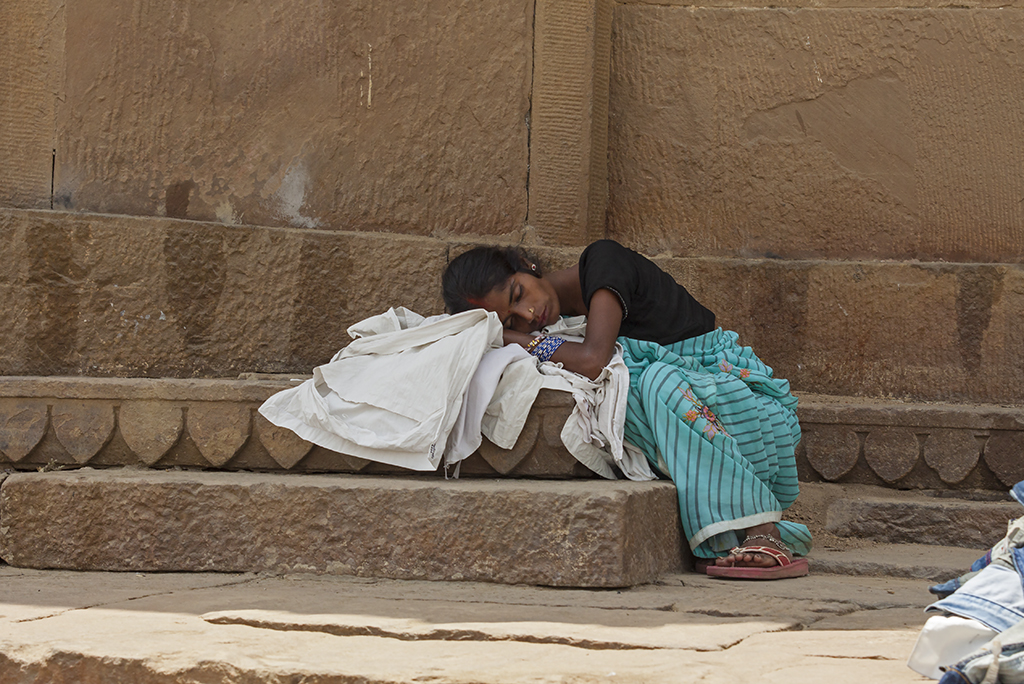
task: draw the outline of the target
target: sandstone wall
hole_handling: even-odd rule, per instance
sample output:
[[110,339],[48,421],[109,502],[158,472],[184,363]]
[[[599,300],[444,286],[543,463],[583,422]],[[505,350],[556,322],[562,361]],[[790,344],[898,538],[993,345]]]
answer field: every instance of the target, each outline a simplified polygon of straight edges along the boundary
[[69,0],[51,8],[30,0],[5,0],[0,13],[5,29],[0,48],[0,125],[4,126],[0,150],[13,163],[0,168],[0,201],[7,206],[184,218],[226,223],[425,234],[502,233],[521,228],[526,220],[533,0],[507,0],[484,4],[455,0],[429,0],[396,6],[359,0],[298,6],[283,0],[261,0],[258,4],[163,0]]
[[974,2],[945,8],[925,0],[897,8],[870,1],[819,3],[787,2],[770,9],[728,0],[694,4],[671,1],[619,3],[613,22],[609,117],[609,235],[650,254],[680,257],[678,276],[718,312],[721,324],[735,329],[799,389],[823,393],[1018,403],[1024,401],[1024,336],[1020,332],[1024,307],[1024,169],[1020,128],[1024,117],[1024,14],[1019,3]]
[[526,241],[556,265],[572,264],[583,244],[607,234],[658,259],[798,390],[817,393],[1017,404],[1024,402],[1024,168],[1018,131],[1024,116],[1024,9],[987,0],[947,8],[922,0],[893,9],[869,0],[756,8],[735,0],[612,3],[608,0],[509,0],[483,4],[437,0],[386,6],[358,0],[297,10],[281,0],[262,0],[257,6],[164,0],[74,0],[51,4],[13,0],[0,3],[0,123],[0,275],[0,374],[224,377],[247,371],[306,372],[346,343],[345,327],[397,303],[428,313],[439,312],[438,278],[450,253],[476,241]]
[[742,6],[698,7],[659,3],[619,4],[614,21],[611,94],[609,233],[653,253],[754,257],[1019,263],[1024,255],[1024,172],[1020,131],[1024,115],[1024,11],[1020,7],[881,8],[859,1],[852,7],[751,8]]

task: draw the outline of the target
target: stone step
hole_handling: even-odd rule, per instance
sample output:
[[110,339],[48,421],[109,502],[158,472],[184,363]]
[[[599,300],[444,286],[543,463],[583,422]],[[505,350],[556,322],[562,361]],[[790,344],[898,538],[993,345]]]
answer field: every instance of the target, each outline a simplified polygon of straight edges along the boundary
[[830,545],[839,549],[857,545],[858,539],[883,544],[926,545],[971,549],[974,553],[988,549],[1005,535],[1008,520],[1024,516],[1024,507],[1012,500],[1007,492],[942,490],[898,491],[879,486],[817,483],[801,483],[801,493],[795,505],[787,512],[787,516],[809,525],[819,548]]
[[310,572],[404,579],[465,580],[557,586],[622,587],[652,581],[664,573],[679,571],[687,561],[683,551],[675,488],[670,482],[501,480],[355,476],[195,472],[87,468],[69,472],[14,473],[0,484],[0,557],[14,567],[153,572]]
[[[0,377],[0,467],[18,469],[129,466],[298,472],[400,473],[405,471],[320,448],[270,424],[255,411],[268,396],[295,384],[289,376],[245,374],[239,379],[185,379],[50,377]],[[985,489],[1001,493],[1024,476],[1024,409],[993,406],[921,404],[800,393],[799,414],[804,435],[797,457],[801,481],[875,485],[903,489],[968,490]],[[485,440],[479,451],[462,464],[461,476],[557,478],[594,477],[593,473],[576,461],[561,444],[559,433],[574,404],[569,394],[542,389],[516,446],[506,451]]]
[[857,576],[868,576],[919,579],[937,583],[962,575],[968,571],[971,564],[982,555],[982,551],[967,548],[921,544],[882,544],[873,542],[853,548],[834,549],[823,545],[812,550],[809,559],[811,572]]
[[[241,379],[186,379],[46,377],[0,377],[0,466],[23,470],[121,466],[302,472],[339,472],[373,474],[410,474],[403,469],[328,450],[300,438],[288,430],[273,425],[256,410],[270,396],[305,379],[301,377],[247,374]],[[573,478],[597,476],[573,457],[561,442],[560,432],[575,403],[570,394],[542,388],[514,448],[503,450],[485,439],[479,450],[461,463],[460,476]]]

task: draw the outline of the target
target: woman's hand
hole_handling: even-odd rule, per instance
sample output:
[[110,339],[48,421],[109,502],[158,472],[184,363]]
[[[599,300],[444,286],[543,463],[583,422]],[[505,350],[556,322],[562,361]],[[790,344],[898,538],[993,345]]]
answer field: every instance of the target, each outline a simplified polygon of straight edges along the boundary
[[[592,296],[588,315],[586,336],[583,343],[564,342],[551,357],[551,361],[561,363],[566,369],[595,380],[611,359],[623,316],[622,308],[617,295],[606,289],[600,289]],[[505,344],[515,343],[525,347],[534,337],[529,334],[507,329],[502,333]]]
[[525,348],[527,344],[534,339],[533,335],[506,328],[503,331],[503,341],[505,345],[512,344],[519,344]]

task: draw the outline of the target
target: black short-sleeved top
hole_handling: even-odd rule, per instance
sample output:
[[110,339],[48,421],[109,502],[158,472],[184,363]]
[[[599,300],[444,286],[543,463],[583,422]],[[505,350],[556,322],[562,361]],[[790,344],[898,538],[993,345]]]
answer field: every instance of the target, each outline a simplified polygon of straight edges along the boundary
[[589,307],[592,296],[599,289],[608,289],[617,295],[625,312],[618,335],[668,345],[715,330],[715,314],[701,304],[682,286],[647,258],[611,240],[601,240],[586,247],[579,260],[579,276],[584,303]]

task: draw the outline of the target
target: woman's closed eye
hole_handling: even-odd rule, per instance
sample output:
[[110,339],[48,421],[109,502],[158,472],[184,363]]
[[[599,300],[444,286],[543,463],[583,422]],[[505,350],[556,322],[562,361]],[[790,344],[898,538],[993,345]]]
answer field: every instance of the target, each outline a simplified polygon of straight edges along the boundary
[[[523,286],[513,281],[509,293],[509,305],[510,309],[516,306],[521,300],[523,296]],[[506,329],[512,329],[516,324],[518,316],[514,313],[510,311],[503,324]]]

